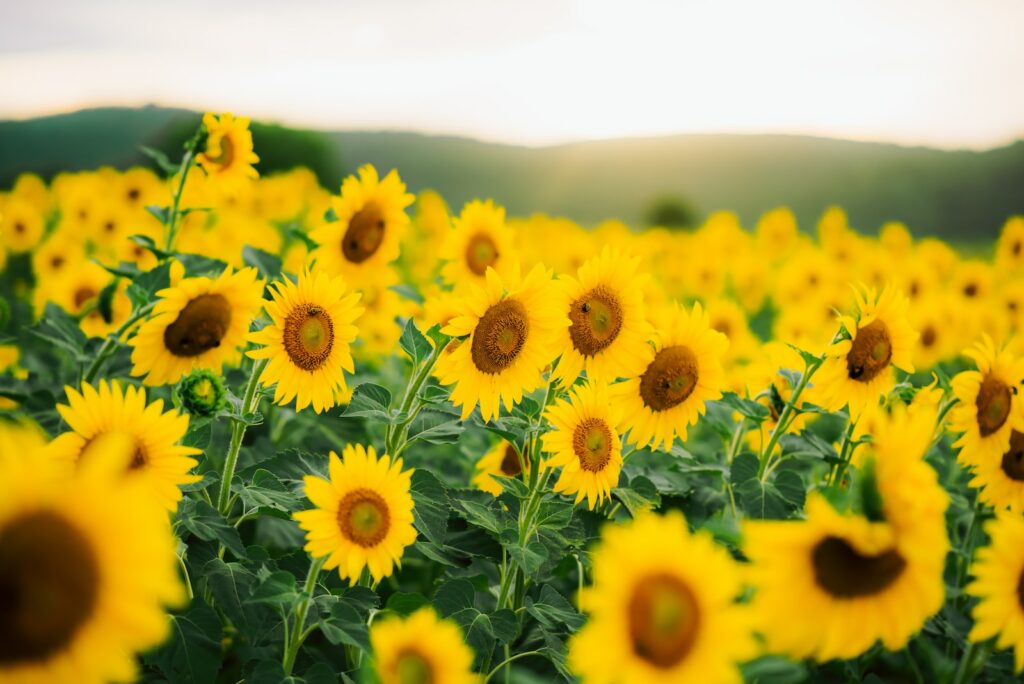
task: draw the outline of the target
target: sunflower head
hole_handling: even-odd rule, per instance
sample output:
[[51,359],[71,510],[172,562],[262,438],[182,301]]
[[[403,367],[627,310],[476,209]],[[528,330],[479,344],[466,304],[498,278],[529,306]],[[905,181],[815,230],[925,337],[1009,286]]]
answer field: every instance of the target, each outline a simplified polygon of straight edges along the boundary
[[972,610],[975,623],[968,637],[973,643],[981,643],[996,637],[996,647],[1000,649],[1012,648],[1014,652],[1015,669],[1018,673],[1024,670],[1024,522],[1019,514],[1002,512],[986,524],[985,530],[990,539],[989,545],[979,549],[970,571],[974,579],[965,589],[966,593],[980,600]]
[[469,684],[478,680],[472,673],[473,652],[464,642],[460,628],[453,621],[439,618],[433,609],[425,606],[406,618],[388,618],[376,621],[371,626],[369,636],[374,656],[376,674],[382,684]]
[[472,482],[478,488],[499,497],[503,490],[502,484],[491,476],[515,478],[524,474],[529,475],[530,470],[529,455],[522,456],[515,444],[502,439],[477,462]]
[[505,209],[489,199],[485,201],[475,200],[467,203],[459,215],[452,220],[453,227],[442,246],[441,255],[445,263],[441,270],[444,281],[453,287],[462,288],[471,283],[484,283],[488,269],[492,268],[505,275],[505,265],[510,265],[513,259],[511,234],[505,222]]
[[198,164],[210,175],[229,186],[236,186],[247,179],[255,179],[259,174],[253,166],[260,159],[253,151],[254,147],[248,117],[234,117],[230,112],[219,115],[206,113],[202,119],[206,134],[205,148],[197,157]]

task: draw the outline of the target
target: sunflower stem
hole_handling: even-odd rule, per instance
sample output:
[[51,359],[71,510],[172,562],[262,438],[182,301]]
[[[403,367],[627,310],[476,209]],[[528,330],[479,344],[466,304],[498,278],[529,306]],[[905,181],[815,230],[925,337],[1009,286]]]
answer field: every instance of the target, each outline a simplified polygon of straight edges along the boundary
[[967,530],[963,539],[961,553],[957,560],[956,587],[962,591],[955,601],[956,606],[962,609],[968,599],[963,590],[974,549],[974,543],[975,532],[985,507],[980,498],[976,497],[975,503]]
[[190,171],[196,160],[196,150],[205,132],[205,125],[201,123],[196,132],[186,145],[186,153],[180,166],[180,177],[177,189],[172,199],[172,206],[167,221],[167,235],[164,252],[172,252],[178,229],[178,223],[180,216],[180,202],[184,191],[187,178]]
[[[226,517],[231,508],[231,485],[242,443],[247,427],[246,421],[238,419],[232,419],[231,437],[219,488],[217,509]],[[241,408],[243,416],[253,411],[258,400],[258,393],[259,379],[269,360],[262,359],[255,362],[243,396]]]
[[991,642],[980,644],[972,641],[969,646],[965,651],[949,684],[966,684],[973,680],[978,671],[982,668],[991,650]]
[[107,336],[93,361],[83,374],[82,379],[83,383],[91,383],[104,363],[115,351],[117,343],[126,332],[130,330],[132,326],[151,312],[155,305],[154,302],[145,305],[136,310],[116,332]]
[[726,459],[726,464],[731,464],[738,453],[742,443],[742,438],[745,433],[745,429],[747,420],[746,417],[742,417],[733,433],[728,449]]
[[853,433],[856,427],[857,421],[850,417],[848,420],[841,444],[839,456],[839,463],[835,465],[830,474],[828,486],[835,486],[842,482],[842,478],[849,463],[852,457],[853,445]]
[[513,662],[522,658],[538,655],[544,655],[538,651],[528,651],[513,655],[508,657],[492,669],[487,675],[484,680],[484,684],[485,684],[499,672],[503,668],[509,665]]
[[793,390],[781,413],[767,445],[761,454],[759,471],[757,476],[759,480],[764,481],[765,472],[777,444],[782,435],[786,433],[792,420],[795,416],[796,406],[802,394],[814,373],[818,370],[824,361],[824,354],[805,364],[805,369],[798,384]]
[[419,368],[414,370],[407,385],[399,409],[399,414],[405,416],[399,424],[389,424],[385,437],[385,451],[393,459],[398,458],[407,444],[405,437],[409,425],[418,413],[419,405],[414,410],[413,405],[419,398],[419,393],[444,349],[447,345],[447,341],[436,343],[431,353]]
[[304,629],[309,607],[320,571],[325,563],[327,556],[312,560],[307,575],[303,588],[303,595],[295,610],[294,619],[294,625],[291,630],[290,637],[286,639],[283,666],[285,675],[290,676],[293,667],[300,648],[305,639],[311,632]]

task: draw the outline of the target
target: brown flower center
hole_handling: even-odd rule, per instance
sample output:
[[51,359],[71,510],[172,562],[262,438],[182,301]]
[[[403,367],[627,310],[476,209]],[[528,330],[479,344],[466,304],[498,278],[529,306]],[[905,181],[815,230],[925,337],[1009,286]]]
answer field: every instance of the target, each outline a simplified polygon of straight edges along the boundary
[[965,296],[969,298],[973,298],[977,296],[979,289],[977,283],[969,283],[963,288],[963,292]]
[[938,337],[937,332],[933,326],[929,325],[922,330],[920,339],[923,347],[930,348],[934,345]]
[[503,475],[510,477],[517,477],[522,471],[522,465],[517,451],[512,444],[507,444],[500,467]]
[[484,276],[488,267],[494,266],[500,256],[494,240],[485,232],[478,232],[469,239],[466,249],[465,256],[467,266],[476,276]]
[[529,332],[529,323],[525,309],[521,303],[514,299],[506,299],[491,306],[480,319],[472,336],[471,347],[471,358],[478,369],[484,373],[495,374],[511,366],[524,346]]
[[607,465],[611,458],[613,437],[611,430],[605,421],[598,418],[587,418],[578,424],[573,435],[573,448],[582,469],[589,472],[599,472]]
[[283,333],[283,344],[292,363],[306,371],[314,371],[321,367],[327,360],[332,352],[334,339],[333,322],[322,308],[310,305],[295,308],[286,318]]
[[140,188],[132,187],[126,192],[129,202],[133,203],[138,200],[141,195]]
[[92,287],[86,286],[77,288],[73,296],[74,306],[76,310],[82,308],[87,302],[95,297],[98,293]]
[[850,379],[862,382],[870,382],[889,366],[892,356],[892,342],[885,324],[877,319],[868,325],[857,330],[856,336],[846,357],[848,373]]
[[382,210],[376,203],[370,202],[352,216],[350,220],[342,241],[342,252],[347,260],[354,263],[362,263],[371,257],[380,247],[384,238],[386,224]]
[[51,511],[35,511],[11,520],[0,531],[0,670],[45,661],[66,649],[92,614],[98,599],[100,574],[95,554],[82,533],[61,516]]
[[812,552],[812,564],[817,584],[826,592],[836,598],[847,599],[876,595],[884,590],[899,578],[906,566],[906,561],[894,548],[877,555],[863,555],[842,538],[830,536],[817,543]]
[[59,269],[65,262],[65,257],[58,255],[56,255],[51,258],[50,262],[51,264],[51,268],[55,269]]
[[366,548],[375,546],[385,538],[390,527],[390,515],[386,502],[377,492],[363,488],[358,488],[345,495],[340,502],[337,513],[337,522],[344,537],[353,543]]
[[209,147],[207,150],[206,155],[210,161],[223,167],[229,167],[232,163],[235,157],[235,151],[234,144],[230,136],[224,135],[219,138],[220,145],[219,152],[216,156],[209,154]]
[[24,233],[26,229],[25,225],[19,221],[14,224],[13,228],[15,233],[20,234]]
[[699,379],[699,371],[696,356],[687,346],[672,346],[659,350],[640,378],[640,393],[645,406],[656,411],[662,411],[670,409],[686,400],[692,393]]
[[621,329],[623,320],[622,309],[616,296],[610,289],[601,285],[584,294],[572,303],[569,313],[570,325],[569,332],[574,348],[584,356],[593,356],[607,347],[615,340]]
[[431,662],[415,649],[406,647],[396,657],[394,672],[396,684],[433,684],[435,680],[434,670]]
[[700,625],[699,607],[691,589],[678,578],[667,574],[660,574],[644,578],[635,588],[628,606],[628,625],[633,648],[637,656],[662,669],[672,668],[684,659],[695,643]]
[[1009,450],[1003,456],[1001,462],[1001,466],[1005,475],[1011,479],[1018,482],[1024,482],[1024,434],[1014,430],[1011,433]]
[[977,420],[980,436],[986,437],[998,431],[1005,423],[1009,416],[1012,403],[1012,390],[1008,385],[998,378],[992,375],[986,375],[981,383],[976,401]]
[[189,301],[176,318],[164,331],[164,345],[173,355],[181,357],[196,357],[211,349],[219,347],[231,321],[232,311],[228,301],[222,294],[203,294]]

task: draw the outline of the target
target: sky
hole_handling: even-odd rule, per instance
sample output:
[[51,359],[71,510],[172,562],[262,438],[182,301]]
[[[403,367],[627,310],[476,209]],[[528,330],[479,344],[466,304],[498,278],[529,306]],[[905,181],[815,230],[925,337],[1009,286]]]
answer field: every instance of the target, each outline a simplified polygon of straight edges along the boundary
[[23,118],[93,106],[158,104],[237,113],[293,125],[335,129],[393,129],[462,135],[516,144],[541,145],[586,139],[690,133],[793,133],[951,148],[989,148],[1024,136],[1024,0],[748,0],[622,0],[614,3],[577,0],[215,0],[56,0],[33,2],[6,0],[0,4],[0,118]]

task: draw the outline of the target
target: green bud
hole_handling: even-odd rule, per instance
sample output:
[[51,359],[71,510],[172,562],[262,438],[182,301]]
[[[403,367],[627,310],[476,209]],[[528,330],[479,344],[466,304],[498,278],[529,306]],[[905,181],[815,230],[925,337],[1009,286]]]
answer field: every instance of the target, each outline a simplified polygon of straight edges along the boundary
[[190,414],[195,416],[210,417],[227,407],[226,391],[221,377],[208,370],[194,370],[180,382],[175,391],[178,404]]

